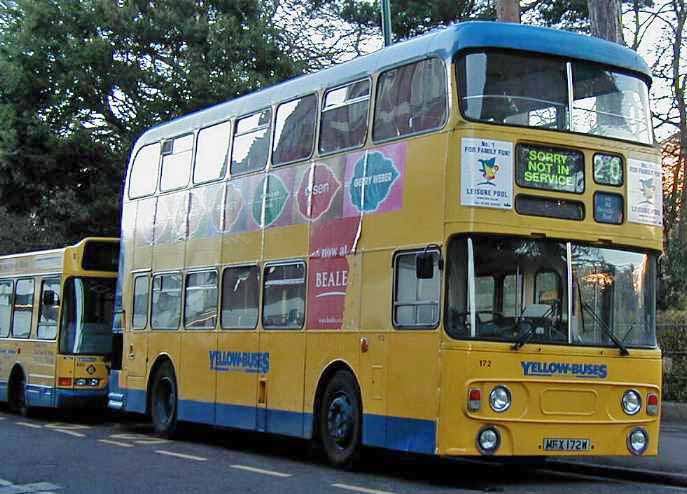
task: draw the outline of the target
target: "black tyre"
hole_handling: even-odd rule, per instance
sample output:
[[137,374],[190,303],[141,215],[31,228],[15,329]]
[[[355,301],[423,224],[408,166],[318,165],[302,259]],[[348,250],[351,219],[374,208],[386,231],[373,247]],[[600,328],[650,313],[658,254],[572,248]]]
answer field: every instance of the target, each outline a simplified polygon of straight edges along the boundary
[[153,377],[151,392],[151,414],[154,430],[169,437],[173,436],[177,430],[177,388],[175,374],[173,369],[170,363],[165,362],[158,368]]
[[352,374],[347,371],[338,371],[327,384],[322,397],[319,413],[319,434],[322,447],[330,463],[338,467],[351,467],[359,455],[361,446],[362,409],[356,383]]
[[11,411],[25,417],[29,416],[30,411],[26,399],[26,381],[23,372],[17,372],[11,379],[9,390],[9,406]]

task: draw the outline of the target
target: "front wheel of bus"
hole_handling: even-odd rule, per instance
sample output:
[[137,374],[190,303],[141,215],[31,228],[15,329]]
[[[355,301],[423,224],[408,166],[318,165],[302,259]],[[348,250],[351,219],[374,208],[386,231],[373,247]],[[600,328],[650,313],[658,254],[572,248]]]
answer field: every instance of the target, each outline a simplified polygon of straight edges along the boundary
[[351,465],[355,460],[360,450],[361,426],[362,417],[360,401],[355,381],[351,373],[347,371],[338,371],[326,386],[322,399],[319,414],[319,423],[320,439],[326,455],[330,463],[339,467],[346,467]]
[[177,389],[174,371],[169,363],[164,363],[156,372],[153,383],[151,401],[151,413],[154,430],[167,436],[172,437],[176,431],[177,425]]

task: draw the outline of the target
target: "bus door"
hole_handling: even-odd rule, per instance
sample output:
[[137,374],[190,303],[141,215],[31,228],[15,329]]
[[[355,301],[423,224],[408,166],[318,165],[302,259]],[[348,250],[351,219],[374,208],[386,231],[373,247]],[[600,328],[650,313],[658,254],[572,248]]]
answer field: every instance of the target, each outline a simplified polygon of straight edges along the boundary
[[389,367],[388,374],[386,447],[397,450],[433,454],[436,446],[436,419],[438,411],[439,361],[439,348],[440,336],[437,329],[440,319],[441,271],[439,267],[440,254],[438,250],[399,252],[394,259],[395,276],[393,302],[393,319],[394,331],[389,334]]
[[303,329],[305,321],[306,266],[302,260],[266,264],[264,271],[263,308],[262,331],[260,337],[260,352],[256,359],[259,370],[258,395],[258,430],[294,436],[303,436],[303,419],[305,358],[305,334]]
[[[131,281],[133,288],[133,300],[130,320],[126,327],[123,349],[123,359],[127,362],[123,366],[127,373],[127,389],[146,391],[146,378],[148,354],[148,338],[150,325],[148,319],[150,294],[150,272],[134,273]],[[136,407],[137,411],[141,405],[145,411],[145,402]],[[127,408],[134,404],[129,402]]]
[[[42,341],[34,346],[32,358],[33,363],[29,383],[38,385],[43,389],[56,387],[56,343],[58,323],[58,318],[61,302],[61,277],[44,277],[40,282],[38,323],[37,327],[36,338]],[[45,395],[38,398],[37,405],[46,405],[41,399],[46,399]],[[69,369],[68,375],[73,374],[73,369]]]
[[254,265],[230,266],[224,269],[221,280],[222,285],[221,296],[220,324],[221,328],[216,350],[210,353],[210,367],[216,374],[216,393],[215,420],[218,425],[254,430],[257,426],[258,376],[261,369],[270,362],[264,360],[259,351],[259,336],[258,329],[260,284],[259,279],[259,267],[255,264]]
[[218,341],[217,324],[217,299],[218,287],[217,282],[218,274],[216,269],[190,272],[186,274],[183,319],[183,330],[181,334],[181,360],[177,377],[179,381],[179,402],[178,419],[215,425],[216,372],[213,371],[213,364],[217,362],[216,354]]

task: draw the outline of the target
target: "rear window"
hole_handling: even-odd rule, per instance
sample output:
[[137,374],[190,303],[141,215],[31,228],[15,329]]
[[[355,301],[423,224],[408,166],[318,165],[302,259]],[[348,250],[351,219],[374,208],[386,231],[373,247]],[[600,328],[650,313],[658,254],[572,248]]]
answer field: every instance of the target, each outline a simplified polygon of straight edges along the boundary
[[100,271],[117,272],[118,268],[119,254],[119,242],[108,242],[88,241],[84,248],[82,263],[82,269],[89,271]]
[[141,148],[138,152],[133,162],[130,174],[129,191],[129,197],[132,199],[152,194],[155,192],[158,172],[158,168],[160,153],[160,143],[155,143]]

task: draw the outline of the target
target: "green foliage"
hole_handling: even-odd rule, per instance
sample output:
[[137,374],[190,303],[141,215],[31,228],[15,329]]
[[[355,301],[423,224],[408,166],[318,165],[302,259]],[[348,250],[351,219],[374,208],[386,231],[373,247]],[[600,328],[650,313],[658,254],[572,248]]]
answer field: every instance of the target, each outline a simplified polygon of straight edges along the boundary
[[687,311],[672,311],[659,314],[659,330],[658,334],[659,344],[663,352],[664,360],[668,358],[671,363],[669,372],[664,372],[663,381],[663,400],[687,402]]
[[262,3],[249,0],[169,0],[112,2],[108,0],[21,0],[10,3],[0,3],[0,202],[0,219],[18,223],[0,231],[0,252],[10,252],[61,245],[88,234],[118,234],[119,190],[129,151],[137,135],[150,126],[296,75],[301,71],[283,47],[279,32],[271,27]]

